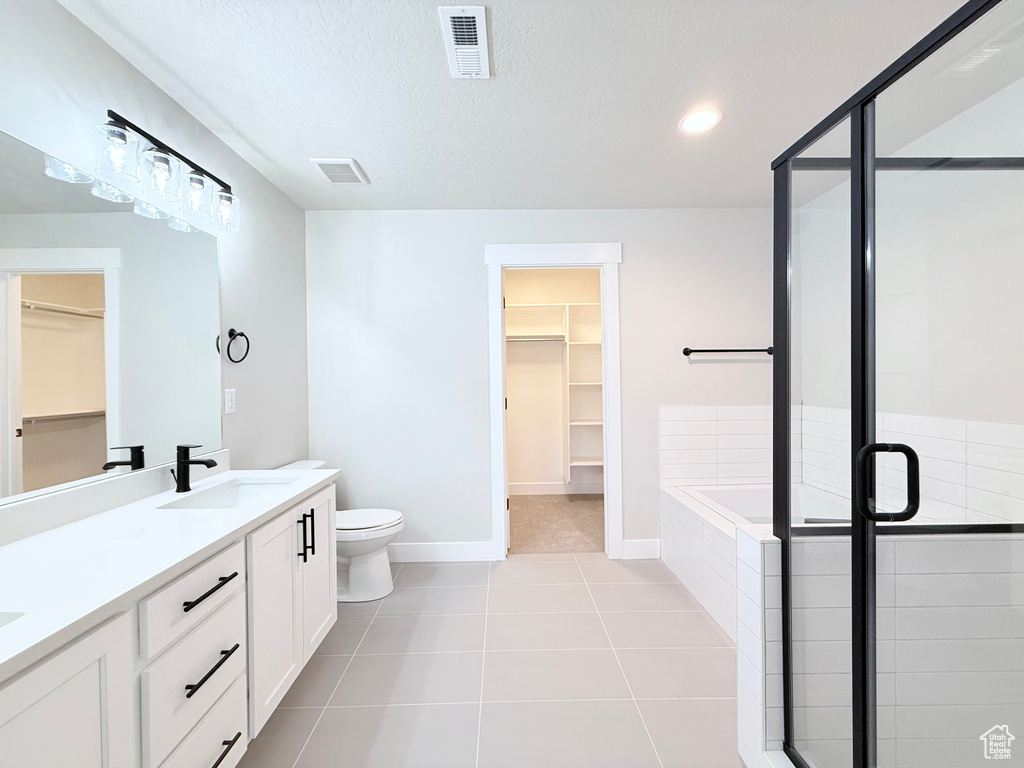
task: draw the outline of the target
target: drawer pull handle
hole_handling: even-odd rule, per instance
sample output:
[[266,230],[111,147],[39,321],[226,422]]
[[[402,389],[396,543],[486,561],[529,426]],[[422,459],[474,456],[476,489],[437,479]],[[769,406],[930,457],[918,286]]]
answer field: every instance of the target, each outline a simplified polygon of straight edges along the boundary
[[218,768],[225,759],[230,751],[240,738],[242,734],[239,731],[232,739],[223,741],[222,744],[225,748],[218,759],[210,768]]
[[186,692],[186,698],[191,698],[217,671],[240,646],[237,642],[231,649],[220,651],[221,657],[215,665],[195,684],[190,684],[185,686]]
[[236,571],[227,577],[218,577],[218,583],[195,600],[183,602],[183,608],[184,612],[188,612],[204,601],[240,574]]

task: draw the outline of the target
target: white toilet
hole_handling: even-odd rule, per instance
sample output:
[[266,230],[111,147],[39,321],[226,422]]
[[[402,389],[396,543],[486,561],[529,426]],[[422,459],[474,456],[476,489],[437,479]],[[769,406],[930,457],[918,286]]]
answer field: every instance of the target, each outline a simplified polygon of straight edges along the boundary
[[340,566],[348,565],[347,580],[339,571],[338,592],[338,602],[365,602],[379,599],[391,593],[394,587],[386,546],[405,528],[401,512],[385,509],[337,510],[336,526],[337,554]]

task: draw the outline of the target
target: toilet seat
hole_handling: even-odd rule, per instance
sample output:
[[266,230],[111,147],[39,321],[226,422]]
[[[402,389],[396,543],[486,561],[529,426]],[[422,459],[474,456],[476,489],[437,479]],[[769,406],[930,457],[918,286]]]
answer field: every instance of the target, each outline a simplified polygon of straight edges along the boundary
[[336,513],[336,528],[338,532],[352,532],[374,530],[389,528],[402,522],[403,518],[401,513],[395,510],[385,509],[355,509],[353,510],[341,510]]

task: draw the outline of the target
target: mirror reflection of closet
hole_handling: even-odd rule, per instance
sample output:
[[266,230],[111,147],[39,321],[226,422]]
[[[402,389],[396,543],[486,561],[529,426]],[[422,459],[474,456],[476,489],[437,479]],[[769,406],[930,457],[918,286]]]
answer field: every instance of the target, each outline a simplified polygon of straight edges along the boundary
[[599,552],[604,550],[603,509],[603,412],[601,294],[599,269],[506,269],[504,279],[506,348],[507,430],[507,470],[510,498],[510,553],[555,552]]
[[14,492],[24,492],[94,476],[107,457],[104,315],[104,274],[47,274],[21,274],[21,334],[22,488]]

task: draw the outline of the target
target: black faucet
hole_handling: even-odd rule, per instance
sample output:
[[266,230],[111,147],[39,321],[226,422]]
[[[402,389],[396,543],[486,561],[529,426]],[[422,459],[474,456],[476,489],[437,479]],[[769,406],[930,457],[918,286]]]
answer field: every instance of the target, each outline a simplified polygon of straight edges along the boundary
[[190,465],[202,465],[208,468],[217,467],[217,461],[210,459],[190,459],[190,450],[201,447],[198,445],[177,445],[176,471],[171,470],[176,482],[176,493],[182,493],[191,491],[190,484]]
[[123,461],[109,462],[103,465],[102,470],[109,470],[121,466],[130,466],[131,471],[133,471],[145,468],[144,445],[136,445],[134,446],[124,446],[111,448],[110,450],[130,450],[130,461]]

